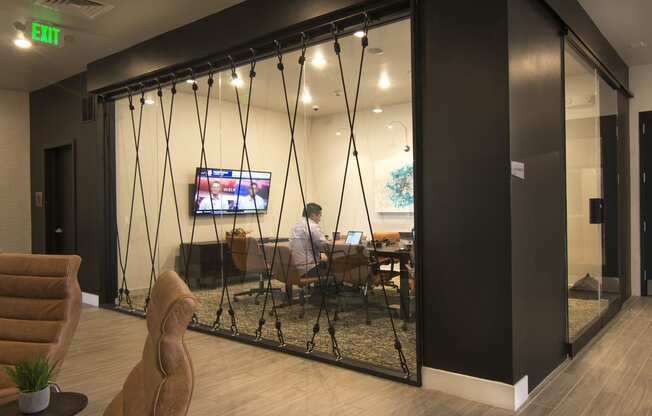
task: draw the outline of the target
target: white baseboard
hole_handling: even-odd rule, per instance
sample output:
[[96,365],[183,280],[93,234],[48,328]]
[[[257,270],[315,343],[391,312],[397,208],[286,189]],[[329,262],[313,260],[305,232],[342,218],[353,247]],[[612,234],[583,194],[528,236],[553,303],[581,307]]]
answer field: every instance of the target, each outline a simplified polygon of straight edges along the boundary
[[514,385],[504,383],[426,367],[422,367],[422,380],[423,388],[440,391],[449,394],[492,406],[514,411],[519,409],[528,398],[528,378],[526,375]]
[[88,305],[96,307],[99,307],[99,296],[91,293],[82,292],[82,303]]

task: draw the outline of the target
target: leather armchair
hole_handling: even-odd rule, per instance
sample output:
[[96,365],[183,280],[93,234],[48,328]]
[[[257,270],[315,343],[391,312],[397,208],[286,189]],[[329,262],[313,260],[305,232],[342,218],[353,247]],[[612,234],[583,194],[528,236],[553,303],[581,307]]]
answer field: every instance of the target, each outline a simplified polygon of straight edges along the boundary
[[0,257],[0,405],[15,400],[18,395],[18,391],[1,367],[13,365],[20,361],[42,356],[48,359],[54,369],[53,378],[58,374],[79,321],[81,306],[81,292],[77,278],[81,257],[74,256],[35,255],[2,253]]
[[146,320],[148,333],[141,360],[130,373],[121,391],[113,400],[104,412],[104,416],[179,416],[187,414],[193,390],[193,369],[190,357],[184,342],[183,338],[197,305],[197,301],[186,285],[175,272],[169,271],[160,276],[153,288]]

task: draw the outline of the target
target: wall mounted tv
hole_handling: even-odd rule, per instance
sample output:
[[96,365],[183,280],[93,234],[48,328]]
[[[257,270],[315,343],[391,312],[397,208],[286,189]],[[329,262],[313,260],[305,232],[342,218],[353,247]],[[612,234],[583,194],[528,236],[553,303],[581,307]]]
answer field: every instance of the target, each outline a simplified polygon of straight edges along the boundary
[[243,214],[254,214],[257,208],[258,213],[266,213],[268,206],[271,181],[271,172],[257,171],[251,170],[251,178],[248,171],[212,168],[205,169],[196,168],[195,183],[191,185],[190,198],[191,214],[204,215]]

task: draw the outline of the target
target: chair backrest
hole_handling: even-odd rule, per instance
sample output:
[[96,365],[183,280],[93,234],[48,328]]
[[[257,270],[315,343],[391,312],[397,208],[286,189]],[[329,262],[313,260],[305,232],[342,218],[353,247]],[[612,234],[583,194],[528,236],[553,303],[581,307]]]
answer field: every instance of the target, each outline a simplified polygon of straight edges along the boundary
[[400,240],[400,232],[396,231],[374,231],[373,236],[375,241],[380,241],[387,240],[392,243],[398,243]]
[[196,309],[197,301],[186,285],[175,272],[170,271],[161,275],[154,286],[147,314],[147,336],[141,360],[132,371],[125,382],[122,390],[105,411],[104,415],[145,415],[172,416],[187,415],[193,390],[193,368],[183,337]]
[[237,236],[231,237],[229,236],[226,241],[230,246],[231,257],[235,266],[243,273],[261,273],[265,271],[264,259],[262,255],[262,251],[258,248],[258,243],[254,237],[245,237]]
[[[272,274],[274,279],[287,284],[295,285],[299,285],[302,274],[293,263],[292,258],[291,251],[287,243],[278,243],[276,250],[276,256],[273,262],[273,267]],[[272,265],[272,257],[274,254],[274,244],[266,244],[265,248],[270,268]]]
[[[54,376],[58,373],[79,321],[81,305],[81,291],[76,277],[82,260],[79,256],[66,256],[19,254],[1,253],[0,258],[0,368],[7,365],[13,365],[20,361],[43,356],[54,366]],[[18,393],[4,371],[0,369],[0,404],[7,397]]]

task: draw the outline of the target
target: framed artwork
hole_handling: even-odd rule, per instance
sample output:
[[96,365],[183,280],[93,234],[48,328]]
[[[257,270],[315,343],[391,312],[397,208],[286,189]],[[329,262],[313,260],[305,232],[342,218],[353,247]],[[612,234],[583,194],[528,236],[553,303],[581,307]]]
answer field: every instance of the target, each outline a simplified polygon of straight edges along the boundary
[[412,153],[408,153],[388,159],[379,160],[374,163],[374,187],[375,211],[379,213],[413,213],[414,209],[414,190]]

